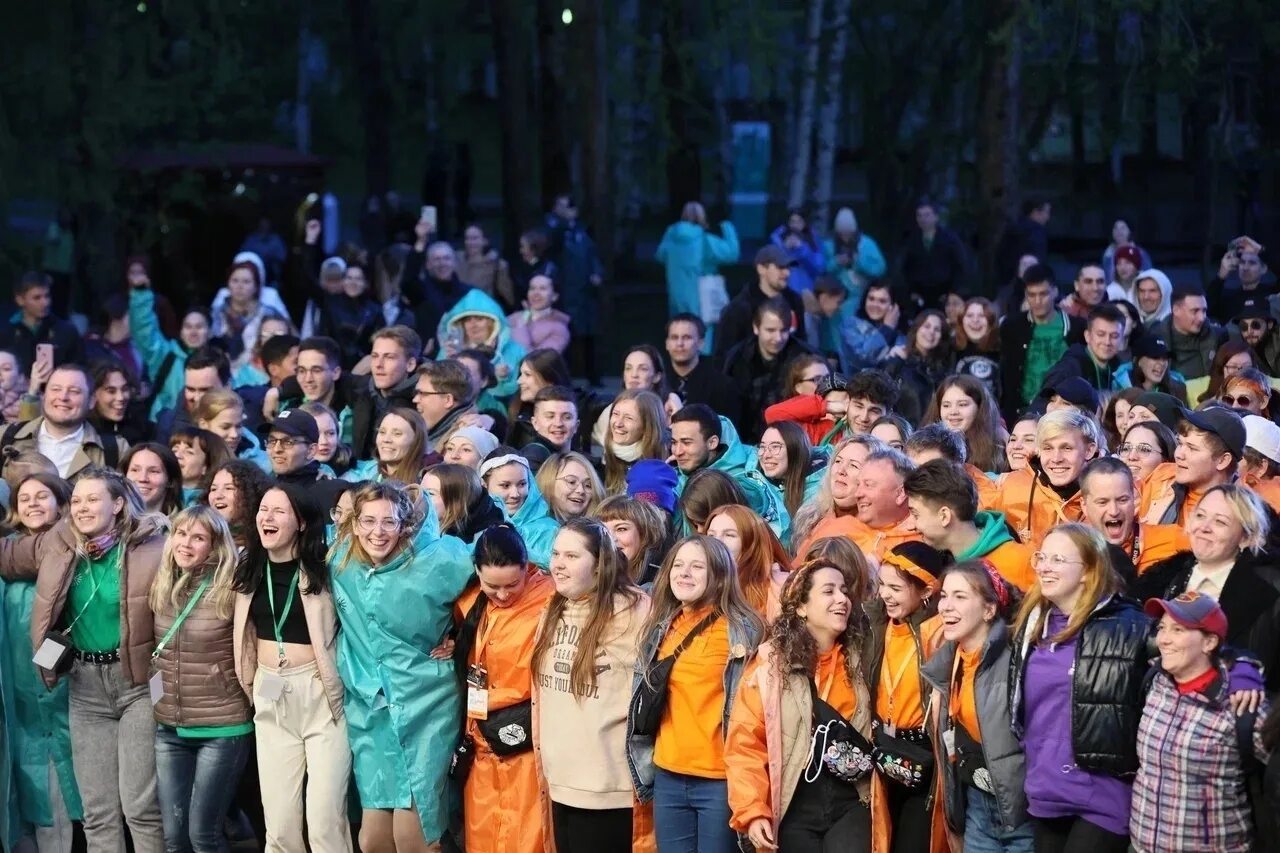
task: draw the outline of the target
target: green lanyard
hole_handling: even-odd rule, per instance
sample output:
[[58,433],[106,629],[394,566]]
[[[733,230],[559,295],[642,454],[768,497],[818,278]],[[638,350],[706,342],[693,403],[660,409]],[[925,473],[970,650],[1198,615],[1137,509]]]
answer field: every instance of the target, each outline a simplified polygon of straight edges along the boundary
[[151,655],[153,660],[159,657],[198,603],[212,580],[211,574],[203,580],[156,647]]
[[287,661],[282,636],[283,627],[291,609],[298,586],[300,572],[296,572],[291,581],[289,590],[282,613],[277,618],[274,600],[274,586],[272,578],[272,563],[267,561],[267,579],[268,597],[278,650],[278,666],[283,669]]

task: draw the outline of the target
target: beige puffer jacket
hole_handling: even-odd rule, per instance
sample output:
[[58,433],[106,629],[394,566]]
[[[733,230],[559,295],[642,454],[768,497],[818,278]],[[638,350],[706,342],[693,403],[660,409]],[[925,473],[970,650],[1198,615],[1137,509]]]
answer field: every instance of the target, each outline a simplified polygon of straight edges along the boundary
[[[156,722],[173,727],[206,727],[239,725],[251,719],[250,702],[235,672],[232,616],[219,617],[207,593],[193,610],[154,662],[163,679],[164,695],[154,709]],[[182,609],[170,606],[154,615],[154,638],[157,647]]]

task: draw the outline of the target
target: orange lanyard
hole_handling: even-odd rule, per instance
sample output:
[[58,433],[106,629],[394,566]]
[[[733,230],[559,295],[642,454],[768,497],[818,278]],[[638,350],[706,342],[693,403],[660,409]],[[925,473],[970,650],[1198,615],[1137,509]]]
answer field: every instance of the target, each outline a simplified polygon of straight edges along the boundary
[[[881,670],[880,685],[886,692],[887,701],[890,719],[882,721],[891,724],[895,724],[894,717],[894,694],[901,683],[907,672],[916,661],[916,656],[914,650],[910,650],[901,664],[892,680],[889,679],[888,668],[882,665]],[[886,651],[889,645],[886,640]]]
[[486,641],[494,626],[495,620],[490,620],[491,612],[491,608],[486,607],[484,614],[482,615],[481,622],[477,629],[476,643],[474,647],[475,657],[475,665],[481,668],[485,668],[483,663],[486,646]]
[[823,702],[828,702],[835,680],[841,669],[838,652],[834,655],[835,663],[832,667],[831,673],[825,682],[825,687],[818,679],[815,672],[815,685],[819,696]]

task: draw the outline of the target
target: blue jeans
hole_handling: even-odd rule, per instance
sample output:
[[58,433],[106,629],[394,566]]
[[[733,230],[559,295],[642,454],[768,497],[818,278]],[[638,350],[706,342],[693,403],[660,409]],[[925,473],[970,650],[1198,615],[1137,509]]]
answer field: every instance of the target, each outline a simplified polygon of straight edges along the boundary
[[737,835],[729,828],[730,812],[727,800],[727,784],[725,780],[709,779],[668,772],[660,768],[655,768],[654,797],[654,822],[658,853],[732,853],[737,850]]
[[966,786],[966,804],[964,840],[964,853],[1034,853],[1035,832],[1033,824],[1029,818],[1019,827],[1011,831],[1005,831],[995,797],[972,786]]
[[227,737],[201,738],[180,737],[172,727],[157,725],[154,751],[166,853],[226,853],[228,847],[223,830],[223,821],[234,798],[241,773],[246,763],[252,741],[252,734]]

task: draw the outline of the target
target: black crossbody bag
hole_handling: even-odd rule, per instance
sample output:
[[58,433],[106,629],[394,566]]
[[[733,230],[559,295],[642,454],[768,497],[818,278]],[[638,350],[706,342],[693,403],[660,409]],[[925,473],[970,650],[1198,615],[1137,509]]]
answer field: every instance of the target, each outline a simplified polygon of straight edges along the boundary
[[713,624],[720,615],[713,612],[693,628],[685,637],[670,656],[657,661],[652,665],[641,680],[632,700],[630,711],[633,733],[642,736],[656,737],[667,701],[669,682],[672,670],[677,659],[697,636]]

